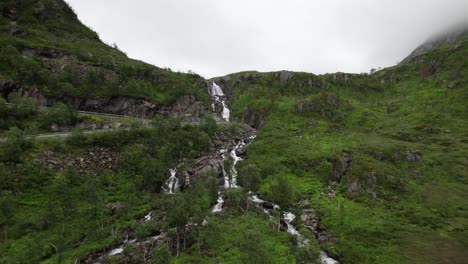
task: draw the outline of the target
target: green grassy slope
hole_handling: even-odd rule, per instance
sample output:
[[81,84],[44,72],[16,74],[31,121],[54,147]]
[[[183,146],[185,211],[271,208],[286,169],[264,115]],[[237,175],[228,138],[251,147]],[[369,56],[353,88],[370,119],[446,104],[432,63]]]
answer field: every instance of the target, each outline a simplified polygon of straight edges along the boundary
[[[367,75],[345,74],[329,74],[320,76],[304,73],[294,73],[286,83],[280,84],[280,73],[261,73],[259,78],[246,78],[232,88],[234,94],[231,99],[232,111],[239,120],[245,118],[246,109],[264,117],[258,136],[248,151],[249,159],[239,166],[252,167],[261,178],[261,184],[252,188],[265,196],[293,207],[302,199],[310,198],[310,205],[321,213],[323,228],[336,237],[337,242],[328,244],[329,250],[339,256],[344,263],[463,263],[466,259],[467,236],[468,150],[468,89],[468,43],[465,39],[457,44],[439,48],[419,57],[412,63],[399,65]],[[351,166],[341,178],[332,172],[343,152],[352,156]],[[288,187],[281,196],[276,193],[275,184],[285,179]],[[230,74],[232,84],[241,77],[252,73]],[[332,180],[336,194],[329,198],[330,191],[327,186]],[[250,168],[241,178],[248,178],[252,172]]]
[[201,101],[208,103],[204,79],[196,74],[185,74],[173,72],[167,69],[163,69],[138,61],[130,59],[116,47],[111,47],[100,41],[98,35],[80,22],[71,8],[63,0],[25,0],[17,1],[9,0],[0,2],[1,15],[0,20],[0,82],[13,81],[29,88],[38,88],[43,94],[50,96],[88,98],[116,96],[125,96],[145,98],[158,105],[167,105],[173,103],[180,95],[193,94]]

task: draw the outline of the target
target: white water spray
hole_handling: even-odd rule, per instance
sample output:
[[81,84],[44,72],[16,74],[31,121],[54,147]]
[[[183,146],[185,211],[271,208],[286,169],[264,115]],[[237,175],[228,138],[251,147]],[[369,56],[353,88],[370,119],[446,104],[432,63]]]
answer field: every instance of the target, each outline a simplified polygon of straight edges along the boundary
[[212,209],[212,213],[216,213],[221,212],[223,208],[224,200],[220,191],[219,193],[218,191],[218,195],[217,204],[214,205]]
[[178,178],[176,176],[177,170],[175,167],[174,169],[170,169],[170,175],[171,175],[164,185],[163,188],[166,193],[172,194],[178,190],[179,190],[180,186]]
[[222,90],[220,86],[213,82],[211,86],[210,93],[210,94],[215,102],[212,104],[212,108],[214,112],[215,110],[215,104],[216,102],[221,103],[221,104],[223,108],[222,113],[222,117],[225,121],[229,121],[230,117],[230,110],[225,102],[226,97]]

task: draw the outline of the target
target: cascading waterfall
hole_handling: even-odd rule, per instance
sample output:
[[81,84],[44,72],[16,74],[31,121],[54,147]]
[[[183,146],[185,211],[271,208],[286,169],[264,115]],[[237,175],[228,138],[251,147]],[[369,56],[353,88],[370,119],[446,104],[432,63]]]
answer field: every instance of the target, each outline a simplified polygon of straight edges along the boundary
[[231,173],[230,184],[232,188],[236,188],[238,187],[237,182],[237,177],[238,173],[236,169],[236,165],[242,158],[237,156],[237,155],[236,151],[240,148],[245,146],[246,144],[244,140],[242,140],[238,142],[235,147],[231,150],[230,155],[233,160],[233,163],[230,170]]
[[[237,150],[245,146],[246,144],[245,140],[242,139],[237,143],[229,153],[230,157],[233,159],[233,163],[230,168],[230,177],[224,167],[224,162],[228,158],[226,149],[221,149],[220,152],[222,157],[223,163],[222,174],[223,172],[223,180],[224,184],[223,185],[224,189],[234,188],[238,188],[237,181],[237,177],[238,173],[236,169],[236,165],[242,158],[237,155]],[[214,213],[222,211],[224,201],[221,191],[218,194],[217,204],[213,205],[212,212]],[[252,136],[248,139],[253,140],[256,136]]]
[[336,260],[329,257],[326,252],[322,251],[320,251],[320,257],[322,264],[337,264],[340,263]]
[[[300,234],[297,230],[292,223],[296,217],[293,213],[289,212],[283,212],[282,220],[286,226],[286,232],[298,238],[298,245],[301,247],[307,246],[310,242]],[[260,208],[262,208],[265,213],[272,217],[272,213],[273,209],[279,209],[281,208],[277,205],[259,198],[255,195],[249,192],[250,195],[249,200],[253,202]],[[332,258],[328,256],[325,251],[321,250],[320,253],[321,264],[338,264],[339,262]],[[265,208],[268,203],[268,209]]]
[[[211,86],[210,93],[215,102],[220,102],[223,108],[222,113],[222,117],[225,121],[229,121],[230,117],[230,110],[227,105],[225,101],[226,97],[222,90],[220,86],[213,82]],[[213,103],[212,106],[213,111],[215,111],[215,103]]]
[[224,162],[227,158],[226,154],[227,150],[225,149],[221,149],[220,151],[223,163],[222,168],[223,179],[224,185],[223,184],[224,189],[227,189],[231,187],[231,183],[229,177],[229,176],[226,171],[224,167]]
[[[230,169],[231,178],[226,172],[224,166],[222,168],[224,184],[224,189],[234,188],[238,188],[237,181],[237,177],[238,173],[236,169],[237,164],[242,158],[237,155],[237,150],[246,145],[245,140],[240,140],[233,148],[230,152],[230,157],[233,159],[233,163]],[[297,237],[299,246],[302,247],[309,245],[309,241],[299,233],[292,223],[296,217],[292,212],[283,212],[282,222],[286,225],[286,230],[289,234]],[[229,121],[230,117],[230,111],[225,102],[225,96],[220,86],[213,82],[210,91],[210,93],[215,102],[221,102],[222,108],[223,106],[222,116],[224,120]],[[273,210],[280,210],[279,206],[273,203],[261,199],[256,195],[250,193],[249,199],[259,207],[264,209],[262,210],[271,217]],[[222,211],[224,203],[224,200],[221,192],[218,192],[218,197],[217,202],[212,209],[212,213],[218,213]],[[321,250],[320,253],[320,259],[322,264],[338,264],[339,262],[329,257],[325,251]],[[227,158],[226,149],[221,149],[220,152],[224,162]],[[254,139],[255,135],[249,137],[250,141]],[[212,104],[213,111],[215,111],[215,103]],[[262,205],[269,204],[268,209]],[[206,218],[203,223],[207,223]]]
[[170,175],[171,175],[165,183],[163,187],[164,191],[169,194],[172,194],[178,190],[179,190],[180,186],[180,184],[178,179],[176,176],[177,170],[175,167],[174,169],[170,169]]

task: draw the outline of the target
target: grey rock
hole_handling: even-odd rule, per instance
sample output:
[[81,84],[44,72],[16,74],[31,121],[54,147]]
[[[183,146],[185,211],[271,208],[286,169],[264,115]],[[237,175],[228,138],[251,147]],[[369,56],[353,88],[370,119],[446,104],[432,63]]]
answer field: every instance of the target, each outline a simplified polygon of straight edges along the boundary
[[343,152],[340,158],[337,160],[333,162],[332,173],[331,171],[330,181],[341,182],[342,177],[346,174],[349,169],[350,169],[352,161],[352,157],[350,153],[344,152]]
[[421,154],[418,152],[413,152],[408,150],[407,152],[406,150],[406,160],[410,162],[420,162],[421,160]]
[[294,73],[293,72],[285,71],[281,71],[279,74],[280,84],[282,85],[286,85],[289,80],[294,76]]

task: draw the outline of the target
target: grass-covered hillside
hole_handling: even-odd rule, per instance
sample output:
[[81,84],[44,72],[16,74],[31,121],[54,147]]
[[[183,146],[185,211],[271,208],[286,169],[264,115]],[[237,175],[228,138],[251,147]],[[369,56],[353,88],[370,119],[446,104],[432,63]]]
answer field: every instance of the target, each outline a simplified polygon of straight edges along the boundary
[[411,59],[406,63],[369,74],[352,74],[338,73],[318,76],[306,73],[279,72],[269,73],[245,72],[215,79],[231,92],[230,104],[235,118],[260,126],[258,136],[247,151],[249,159],[241,164],[241,181],[254,191],[279,203],[286,204],[293,208],[299,208],[299,202],[306,200],[306,204],[300,203],[303,208],[313,207],[321,216],[321,228],[334,237],[323,241],[324,245],[344,263],[466,263],[468,211],[468,159],[468,44],[466,34],[456,42],[442,46]]
[[[0,189],[0,263],[321,263],[320,258],[327,255],[344,263],[466,263],[468,243],[468,35],[465,31],[449,41],[438,39],[436,45],[424,45],[398,65],[368,74],[337,73],[322,75],[287,71],[267,73],[243,72],[213,79],[224,91],[214,104],[228,104],[233,122],[218,123],[204,114],[210,111],[210,99],[204,79],[196,74],[177,73],[130,59],[122,51],[101,42],[97,34],[82,24],[64,0],[2,0],[0,4]],[[237,188],[224,188],[227,182],[232,182],[238,171]],[[102,113],[77,113],[76,109],[97,111]],[[102,111],[125,116],[103,116]],[[180,122],[197,115],[193,123]],[[36,135],[53,131],[70,133]]]
[[159,106],[169,105],[182,95],[193,95],[200,101],[208,103],[204,79],[195,74],[183,74],[160,68],[142,62],[130,59],[116,47],[111,47],[101,42],[97,34],[85,26],[78,20],[76,15],[64,0],[7,0],[0,2],[0,83],[2,95],[5,98],[11,89],[25,91],[30,95],[37,97],[38,93],[46,97],[90,98],[124,96],[142,98]]

